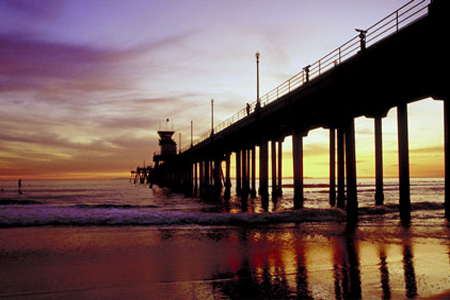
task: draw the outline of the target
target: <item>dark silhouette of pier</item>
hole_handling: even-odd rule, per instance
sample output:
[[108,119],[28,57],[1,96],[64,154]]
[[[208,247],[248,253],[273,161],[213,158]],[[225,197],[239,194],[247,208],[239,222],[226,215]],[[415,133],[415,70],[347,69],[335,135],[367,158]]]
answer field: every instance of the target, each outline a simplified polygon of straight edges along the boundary
[[[211,129],[173,158],[169,167],[160,172],[155,167],[155,180],[170,186],[201,193],[208,191],[220,194],[224,186],[224,198],[230,198],[230,156],[234,151],[236,159],[236,192],[244,199],[259,192],[263,206],[268,208],[269,188],[268,144],[271,143],[272,179],[272,196],[281,195],[282,166],[281,161],[283,140],[287,136],[292,136],[292,145],[294,184],[294,206],[297,210],[303,207],[303,138],[311,130],[318,128],[327,128],[330,134],[330,205],[347,209],[347,221],[356,221],[358,217],[358,206],[354,118],[365,116],[374,119],[375,129],[376,188],[375,205],[382,205],[384,201],[383,187],[382,120],[391,108],[397,107],[398,121],[400,207],[401,221],[409,223],[411,215],[407,104],[429,97],[444,101],[445,135],[445,215],[450,221],[450,132],[448,119],[450,98],[448,84],[445,79],[449,64],[448,43],[445,37],[449,30],[449,0],[412,0],[367,29],[357,29],[357,35],[316,62],[306,67],[298,74],[246,106],[230,118]],[[259,188],[256,187],[256,154],[255,147],[259,147]],[[225,175],[222,170],[222,162],[225,162]]]

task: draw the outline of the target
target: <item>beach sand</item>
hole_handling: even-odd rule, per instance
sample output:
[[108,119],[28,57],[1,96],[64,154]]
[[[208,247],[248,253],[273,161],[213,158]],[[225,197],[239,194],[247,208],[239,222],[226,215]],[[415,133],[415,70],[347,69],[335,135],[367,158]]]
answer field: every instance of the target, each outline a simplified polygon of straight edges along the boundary
[[0,298],[9,299],[176,299],[303,298],[326,299],[361,298],[366,299],[445,298],[450,287],[450,248],[448,227],[442,226],[432,229],[419,226],[408,228],[379,223],[374,226],[359,226],[355,231],[346,229],[345,224],[327,223],[304,223],[263,227],[223,226],[214,227],[198,226],[142,227],[41,227],[0,229]]

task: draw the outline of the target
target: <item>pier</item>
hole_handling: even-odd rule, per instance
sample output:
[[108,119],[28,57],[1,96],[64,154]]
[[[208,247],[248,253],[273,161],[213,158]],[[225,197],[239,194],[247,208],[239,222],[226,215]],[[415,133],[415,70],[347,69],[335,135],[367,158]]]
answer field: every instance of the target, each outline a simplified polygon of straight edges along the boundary
[[[449,85],[445,80],[450,60],[446,37],[450,27],[448,16],[450,5],[446,0],[423,1],[412,0],[367,29],[361,30],[351,39],[274,89],[254,101],[227,120],[215,126],[177,154],[165,155],[155,154],[155,182],[199,195],[223,195],[225,199],[230,198],[230,157],[234,152],[236,160],[236,193],[243,199],[260,196],[263,207],[268,207],[269,196],[276,197],[282,194],[282,159],[283,141],[288,136],[292,137],[294,188],[293,208],[301,209],[304,204],[303,161],[303,138],[309,131],[319,128],[329,129],[330,138],[330,183],[329,204],[346,210],[348,222],[356,222],[358,218],[358,202],[354,119],[362,116],[373,118],[375,133],[375,153],[376,191],[374,197],[374,205],[384,205],[383,180],[382,120],[390,109],[397,107],[400,204],[399,208],[402,222],[408,223],[411,218],[407,104],[430,97],[444,102],[445,150],[445,216],[450,221],[450,170]],[[272,163],[271,190],[269,192],[269,155]],[[259,174],[254,170],[259,162]],[[256,160],[256,148],[260,150]],[[256,188],[256,178],[260,184]],[[223,173],[222,164],[226,167]]]

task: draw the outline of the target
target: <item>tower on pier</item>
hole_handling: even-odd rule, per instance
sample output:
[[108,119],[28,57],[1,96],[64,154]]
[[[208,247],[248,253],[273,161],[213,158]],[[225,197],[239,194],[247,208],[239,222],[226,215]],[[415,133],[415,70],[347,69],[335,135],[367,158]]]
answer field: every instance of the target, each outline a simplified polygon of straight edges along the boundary
[[155,153],[153,158],[155,165],[159,165],[164,162],[167,162],[171,160],[176,156],[177,150],[177,145],[173,138],[173,134],[176,132],[173,129],[173,123],[169,128],[169,120],[167,117],[165,127],[163,130],[160,125],[158,132],[159,137],[159,141],[160,151]]
[[175,132],[171,130],[160,130],[159,129],[158,134],[160,138],[159,140],[160,150],[160,155],[165,156],[171,156],[176,155],[176,143],[173,139],[172,137]]

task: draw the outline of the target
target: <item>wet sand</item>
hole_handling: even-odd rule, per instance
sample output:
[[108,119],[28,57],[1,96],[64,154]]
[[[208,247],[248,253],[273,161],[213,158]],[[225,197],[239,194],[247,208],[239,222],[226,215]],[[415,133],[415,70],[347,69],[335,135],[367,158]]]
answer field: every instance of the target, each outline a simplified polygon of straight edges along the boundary
[[442,224],[434,226],[412,226],[408,229],[395,224],[381,223],[368,226],[361,225],[355,230],[346,229],[345,224],[327,223],[309,223],[258,227],[226,226],[209,227],[203,226],[137,227],[45,227],[0,229],[0,298],[9,299],[231,299],[265,298],[286,299],[293,298],[336,299],[361,298],[366,299],[445,298],[450,287],[450,230]]

